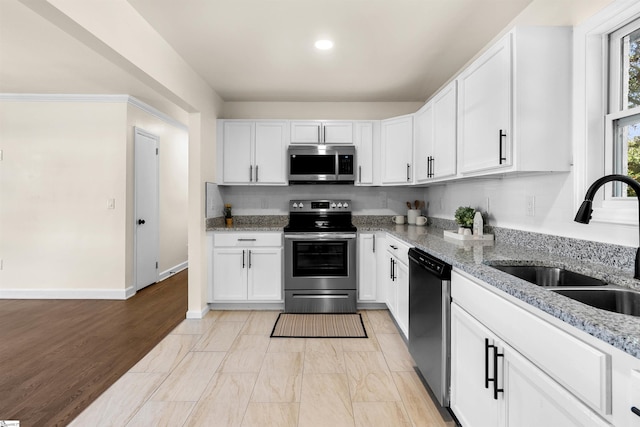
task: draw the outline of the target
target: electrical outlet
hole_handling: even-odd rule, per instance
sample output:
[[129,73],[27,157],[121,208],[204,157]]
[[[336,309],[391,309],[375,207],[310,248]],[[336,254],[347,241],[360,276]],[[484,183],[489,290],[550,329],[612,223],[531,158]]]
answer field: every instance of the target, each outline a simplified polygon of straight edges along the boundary
[[265,209],[269,207],[268,204],[268,199],[266,198],[261,198],[261,209]]
[[115,199],[113,198],[109,198],[107,201],[107,209],[115,209]]
[[489,215],[490,213],[490,199],[488,196],[486,199],[485,205],[485,209],[486,215]]
[[0,270],[3,270],[3,259],[0,259]]
[[535,196],[527,196],[526,199],[526,216],[535,216]]

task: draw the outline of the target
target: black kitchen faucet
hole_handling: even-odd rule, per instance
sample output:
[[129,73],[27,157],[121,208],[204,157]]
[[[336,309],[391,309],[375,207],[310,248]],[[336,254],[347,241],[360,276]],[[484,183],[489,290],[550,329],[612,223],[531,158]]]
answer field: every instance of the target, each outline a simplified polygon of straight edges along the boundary
[[[574,221],[585,224],[588,224],[591,219],[592,209],[592,202],[596,192],[603,184],[613,181],[620,181],[630,186],[634,191],[638,199],[639,205],[639,227],[640,225],[640,183],[627,175],[613,174],[611,175],[607,175],[595,181],[586,192],[585,199],[582,203],[574,219]],[[634,275],[634,279],[640,279],[640,246],[636,252]]]

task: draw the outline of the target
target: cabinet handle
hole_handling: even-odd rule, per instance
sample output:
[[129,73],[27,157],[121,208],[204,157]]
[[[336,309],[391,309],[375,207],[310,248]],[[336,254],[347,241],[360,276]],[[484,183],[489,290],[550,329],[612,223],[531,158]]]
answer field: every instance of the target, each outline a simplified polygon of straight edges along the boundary
[[245,266],[245,250],[243,250],[242,259],[242,267],[244,270]]
[[396,250],[399,248],[397,246],[389,245],[392,249]]
[[498,388],[498,358],[500,357],[504,358],[504,354],[500,354],[499,355],[497,346],[493,346],[494,348],[494,352],[493,361],[494,371],[493,390],[494,400],[498,400],[498,393],[500,392],[504,392],[504,388]]
[[236,240],[240,242],[244,241],[246,242],[248,241],[255,242],[256,240],[256,238],[239,238]]
[[255,167],[255,182],[257,183],[259,179],[258,176],[258,170],[259,166],[257,164]]
[[372,252],[375,253],[376,251],[376,236],[374,233],[373,238],[373,248]]
[[359,183],[362,183],[362,166],[359,166]]
[[426,162],[427,168],[427,178],[431,177],[430,172],[431,156],[428,156],[427,159],[427,164]]
[[640,416],[640,409],[636,408],[638,407],[633,406],[632,408],[631,406],[631,411],[638,416]]
[[410,163],[407,163],[407,180],[409,183],[410,179]]
[[494,347],[489,345],[489,339],[485,338],[485,388],[488,389],[489,387],[489,382],[491,381],[489,378],[489,347]]
[[393,282],[393,260],[394,259],[390,258],[390,278]]
[[250,165],[250,174],[249,172],[250,178],[250,182],[253,182],[253,165]]
[[[493,382],[493,397],[497,401],[499,392],[504,392],[504,388],[498,388],[498,357],[504,357],[504,354],[499,354],[497,346],[489,344],[489,339],[485,338],[485,388],[489,389],[489,382]],[[493,367],[494,377],[489,379],[489,348],[493,349]]]
[[[506,157],[503,157],[503,146],[502,141],[503,143],[503,138],[506,138],[506,132],[504,132],[501,128],[499,131],[499,164],[502,164],[502,162],[507,160]],[[505,152],[506,150],[506,145],[505,147]]]
[[250,250],[248,250],[248,267],[250,270],[251,266],[251,257],[252,251]]
[[395,267],[396,263],[395,260],[392,259],[393,267],[392,271],[393,277],[392,276],[393,281],[395,281],[397,277],[396,275],[396,271]]
[[430,177],[434,177],[435,173],[434,171],[435,167],[434,166],[435,162],[435,158],[433,157],[431,157]]

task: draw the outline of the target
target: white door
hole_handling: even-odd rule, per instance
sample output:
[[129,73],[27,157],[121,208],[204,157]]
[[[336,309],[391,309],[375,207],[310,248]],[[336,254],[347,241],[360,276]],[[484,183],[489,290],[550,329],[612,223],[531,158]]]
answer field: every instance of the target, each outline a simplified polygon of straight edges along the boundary
[[286,141],[286,122],[258,122],[255,126],[254,172],[254,177],[253,182],[266,185],[283,184],[287,184],[286,170],[287,172]]
[[251,155],[251,148],[254,137],[255,128],[253,122],[225,122],[223,132],[223,180],[225,184],[247,184],[253,182],[254,173]]
[[356,145],[357,153],[356,157],[358,166],[355,185],[373,185],[373,136],[373,122],[356,122]]
[[220,248],[213,251],[213,301],[247,301],[247,273],[248,249],[234,248]]
[[135,190],[134,225],[136,230],[134,244],[135,249],[134,270],[136,291],[158,281],[159,237],[158,152],[158,137],[148,133],[138,128],[135,128],[134,148]]
[[413,128],[412,115],[384,120],[381,123],[382,151],[382,167],[383,173],[382,184],[411,184],[413,171],[411,166],[413,154]]
[[459,123],[461,151],[461,173],[472,172],[510,165],[510,142],[512,138],[510,126],[511,92],[511,45],[509,37],[505,37],[459,76]]
[[282,301],[282,248],[253,248],[248,250],[247,265],[248,282],[247,291],[247,300]]
[[358,300],[363,301],[375,301],[377,298],[377,271],[376,264],[375,241],[376,235],[373,233],[369,234],[360,234],[358,237],[358,279],[359,283],[358,290]]
[[430,165],[431,159],[434,155],[433,148],[434,143],[433,139],[434,135],[433,120],[433,102],[429,102],[414,114],[414,156],[413,161],[415,174],[414,178],[417,183],[422,183],[431,178],[430,173]]
[[432,177],[441,178],[456,175],[457,127],[457,109],[456,82],[454,81],[445,88],[434,98],[433,105],[433,149],[431,165],[431,171]]

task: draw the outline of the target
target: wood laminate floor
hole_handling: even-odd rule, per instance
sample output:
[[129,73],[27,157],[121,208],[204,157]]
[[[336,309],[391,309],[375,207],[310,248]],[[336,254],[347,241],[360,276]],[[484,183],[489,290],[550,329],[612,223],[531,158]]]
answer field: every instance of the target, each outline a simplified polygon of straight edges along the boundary
[[331,426],[386,426],[455,426],[451,418],[437,409],[414,370],[414,363],[388,312],[384,310],[362,311],[369,339],[305,339],[269,337],[278,313],[274,311],[211,311],[202,320],[185,320],[71,423],[73,427],[124,426],[226,426]]
[[187,307],[187,271],[185,270],[157,284],[147,287],[126,301],[96,300],[0,300],[0,420],[21,420],[21,427],[42,426],[66,426],[97,398],[124,375],[184,320]]

